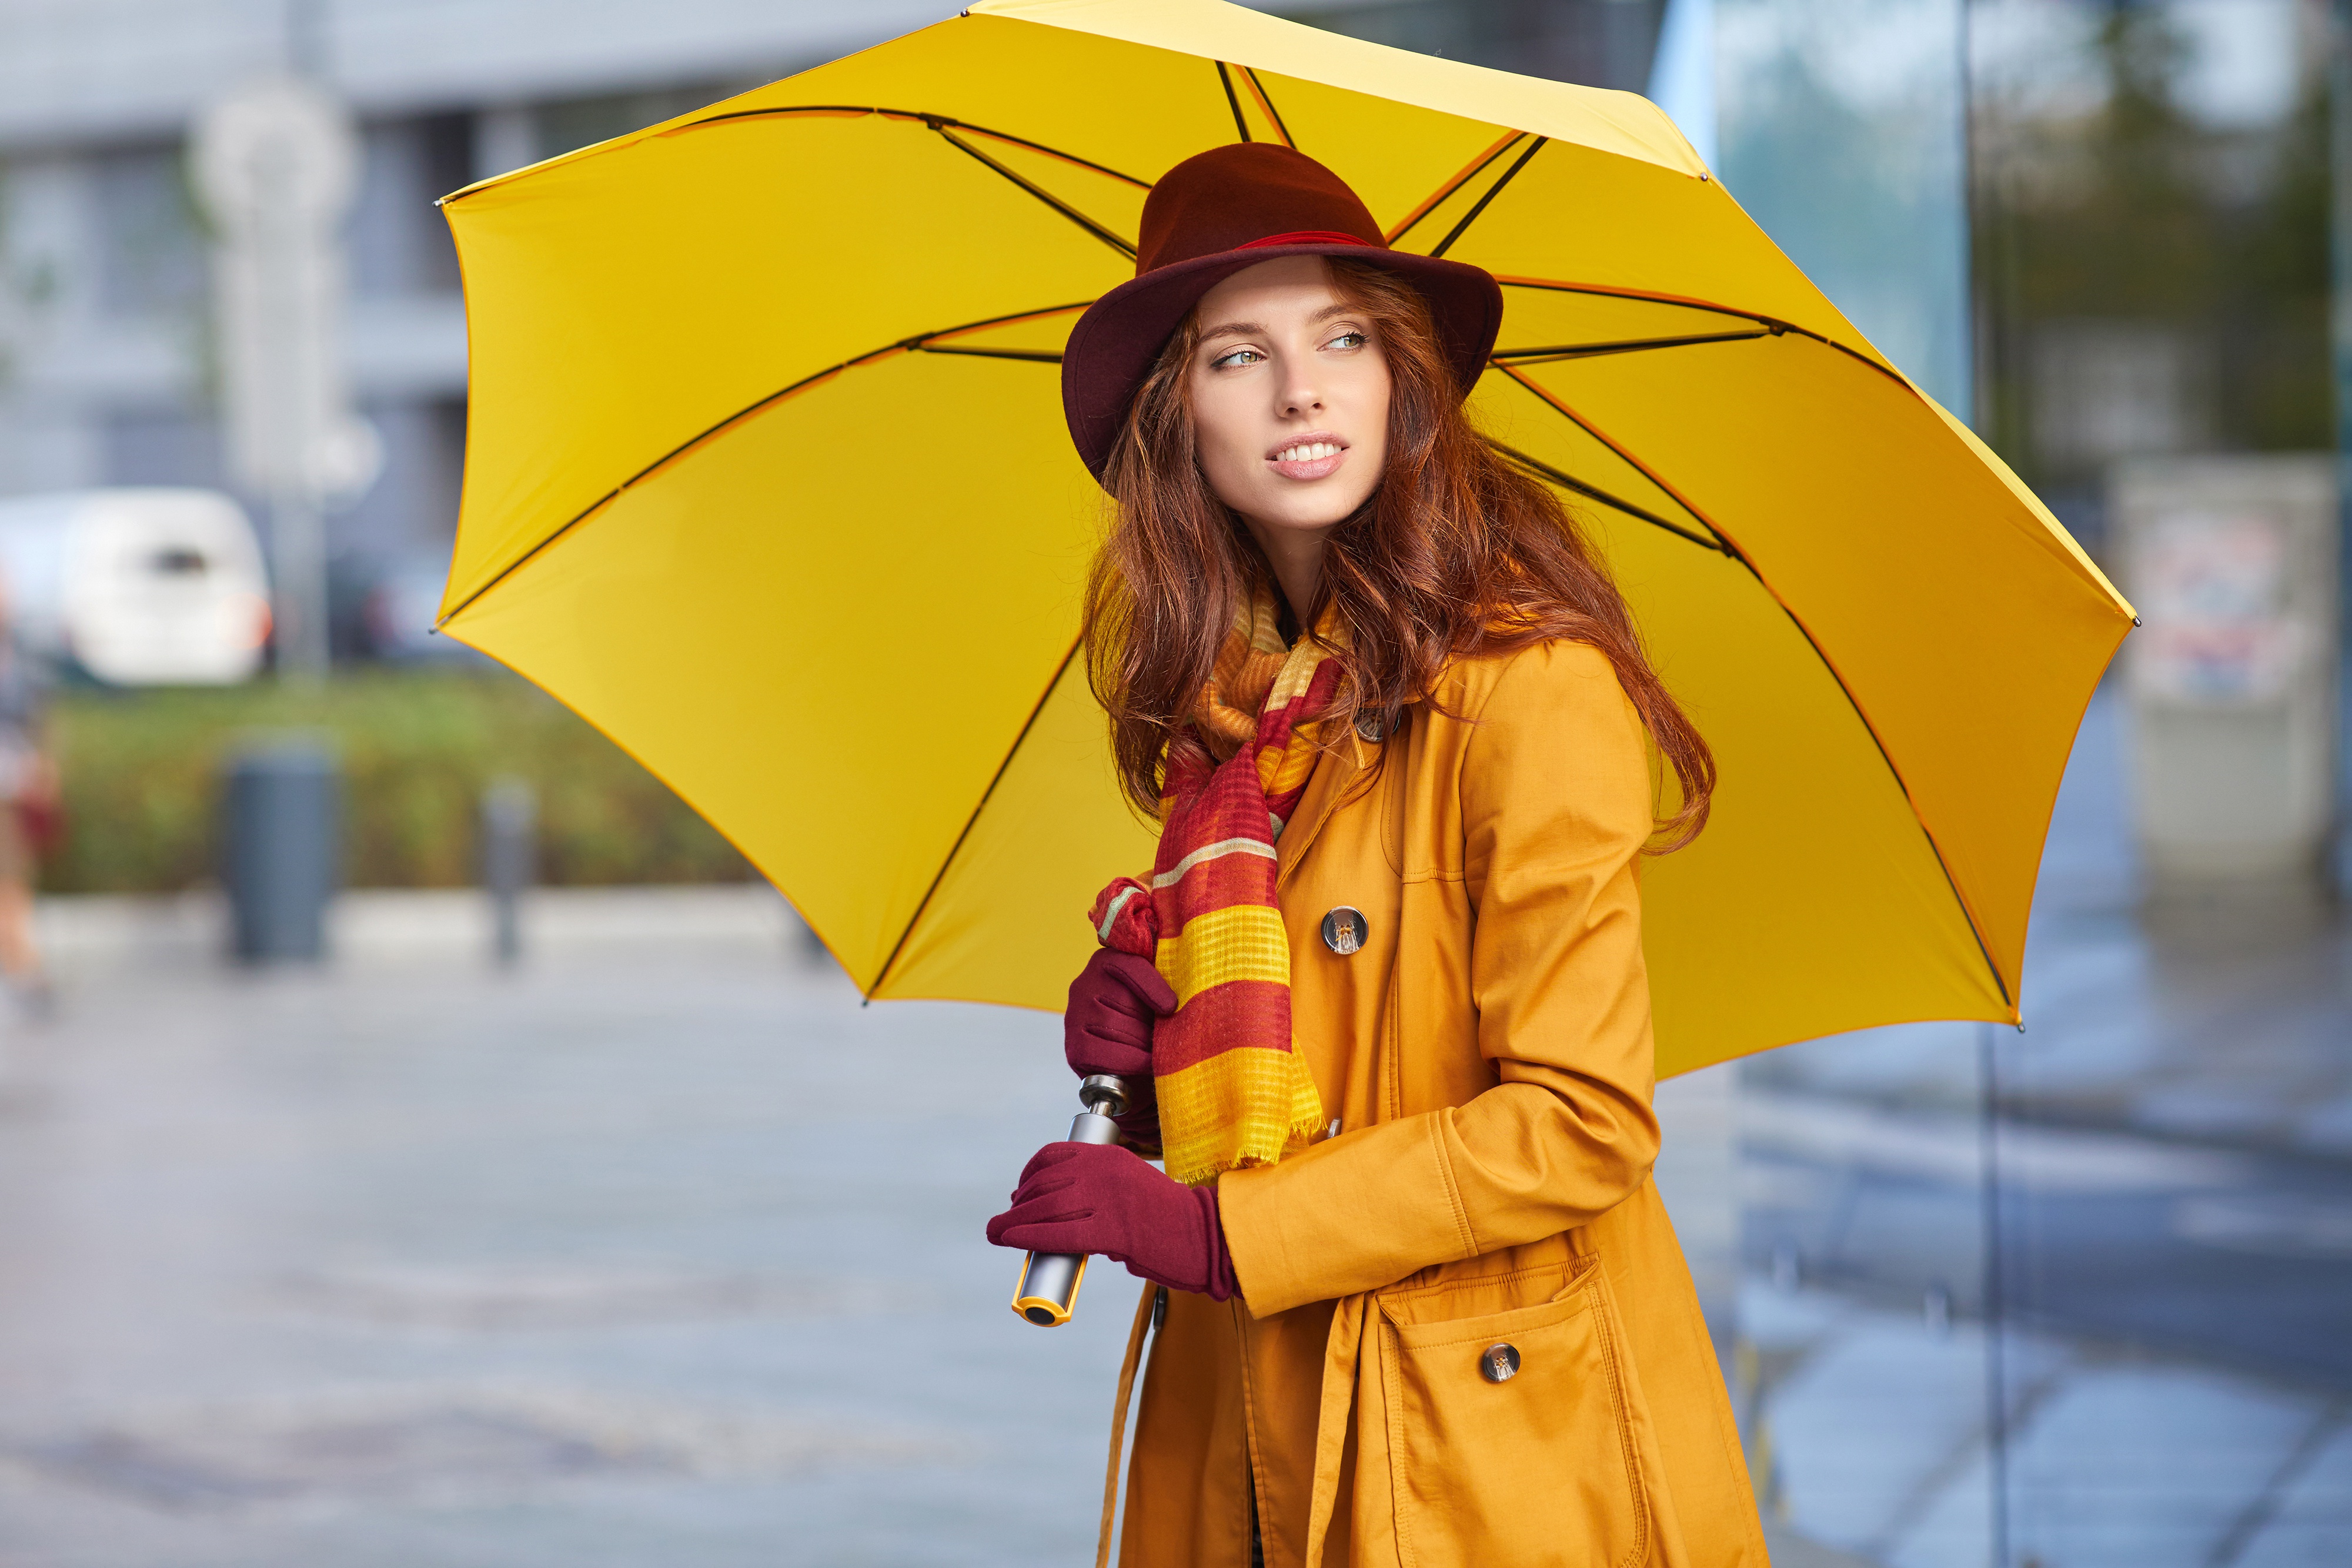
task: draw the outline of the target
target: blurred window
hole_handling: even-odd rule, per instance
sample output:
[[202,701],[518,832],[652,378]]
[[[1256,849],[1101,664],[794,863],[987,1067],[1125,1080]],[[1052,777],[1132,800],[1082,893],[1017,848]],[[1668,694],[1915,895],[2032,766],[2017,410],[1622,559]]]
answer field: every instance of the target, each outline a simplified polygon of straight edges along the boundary
[[349,228],[352,287],[361,296],[456,291],[460,282],[456,254],[446,225],[434,202],[470,182],[473,158],[472,119],[462,115],[440,115],[368,125],[364,130],[362,174]]
[[187,179],[182,147],[173,144],[105,151],[89,159],[89,175],[98,246],[97,292],[100,308],[110,315],[141,317],[202,309],[209,285],[204,230]]

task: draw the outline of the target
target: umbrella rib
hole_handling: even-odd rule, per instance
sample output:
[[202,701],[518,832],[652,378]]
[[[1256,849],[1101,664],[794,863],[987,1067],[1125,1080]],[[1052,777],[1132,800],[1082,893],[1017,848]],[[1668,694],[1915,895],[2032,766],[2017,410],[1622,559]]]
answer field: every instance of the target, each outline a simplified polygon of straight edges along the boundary
[[926,111],[873,105],[799,105],[727,112],[688,122],[664,134],[672,134],[730,121],[797,117],[877,117],[887,119],[918,120],[933,129],[950,128],[1026,149],[1097,172],[1139,189],[1150,190],[1151,183],[1050,145],[951,117]]
[[1241,142],[1247,143],[1253,141],[1230,76],[1229,68],[1225,62],[1219,60],[1214,63]]
[[1536,382],[1508,365],[1497,362],[1493,367],[1608,449],[1675,502],[1714,537],[1717,548],[1762,580],[1759,572],[1735,543],[1704,514],[1660,476]]
[[1496,274],[1496,281],[1503,286],[1661,303],[1744,319],[1758,323],[1774,336],[1791,334],[1828,346],[1907,388],[1912,384],[1899,371],[1866,354],[1823,334],[1783,319],[1709,300],[1616,286],[1584,284]]
[[869,1000],[882,987],[965,843],[1026,738],[1054,695],[1070,664],[1083,643],[1083,637],[1073,641],[1024,720],[933,877],[866,995]]
[[732,413],[650,462],[559,526],[436,619],[434,629],[437,631],[552,544],[629,490],[696,447],[766,408],[854,368],[859,368],[895,352],[923,352],[1013,360],[1059,360],[1059,356],[1026,350],[936,348],[940,340],[1000,326],[1084,309],[1090,301],[989,318],[903,339],[805,376]]
[[1495,351],[1489,358],[1497,362],[1526,365],[1669,348],[1748,340],[1770,335],[1769,328],[1759,327],[1755,330],[1608,341]]
[[943,139],[1131,260],[1138,256],[1135,246],[961,138],[942,125],[932,127]]
[[1297,144],[1254,68],[1244,66],[1242,70],[1254,96],[1286,147],[1297,150]]
[[1387,232],[1384,238],[1391,246],[1431,213],[1528,134],[1522,131],[1511,131],[1500,139],[1477,158],[1460,171],[1417,206],[1394,228]]
[[1728,557],[1734,554],[1719,538],[1698,533],[1571,476],[1506,444],[1489,439],[1488,444],[1507,459],[1538,477],[1645,522],[1703,548]]
[[1960,911],[2003,1003],[2014,1012],[2016,1004],[1992,956],[1970,902],[1961,890],[1933,830],[1929,827],[1904,776],[1876,728],[1836,666],[1801,616],[1775,591],[1755,564],[1706,513],[1634,455],[1535,383],[1517,374],[1510,366],[1495,367],[1598,441],[1662,490],[1722,540],[1724,553],[1745,567],[1796,628],[1829,674],[1870,738],[1905,798]]
[[916,351],[934,354],[997,359],[1059,365],[1064,355],[1054,351],[961,348],[922,344]]
[[1497,195],[1526,166],[1549,138],[1538,136],[1502,175],[1492,183],[1469,211],[1429,254],[1433,258],[1442,258]]

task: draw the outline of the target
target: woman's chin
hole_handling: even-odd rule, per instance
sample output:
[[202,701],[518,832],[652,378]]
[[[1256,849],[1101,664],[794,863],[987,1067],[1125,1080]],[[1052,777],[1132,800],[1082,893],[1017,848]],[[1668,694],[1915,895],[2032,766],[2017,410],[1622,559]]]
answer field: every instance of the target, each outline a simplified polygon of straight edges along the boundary
[[1245,513],[1264,524],[1282,531],[1319,532],[1332,528],[1358,511],[1370,492],[1358,493],[1353,486],[1346,489],[1286,486],[1283,493],[1257,497],[1259,505]]

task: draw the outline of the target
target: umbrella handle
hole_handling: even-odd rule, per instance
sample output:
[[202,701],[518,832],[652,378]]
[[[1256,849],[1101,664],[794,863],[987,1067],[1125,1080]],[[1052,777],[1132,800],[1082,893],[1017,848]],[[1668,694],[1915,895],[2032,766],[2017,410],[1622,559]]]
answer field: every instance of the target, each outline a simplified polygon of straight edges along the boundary
[[[1024,1320],[1037,1326],[1055,1327],[1069,1322],[1088,1259],[1085,1254],[1039,1253],[1028,1252],[1011,1307]],[[1124,1113],[1130,1099],[1124,1081],[1115,1076],[1097,1073],[1083,1080],[1078,1092],[1084,1109],[1073,1121],[1068,1141],[1100,1145],[1114,1145],[1120,1134],[1112,1118]]]

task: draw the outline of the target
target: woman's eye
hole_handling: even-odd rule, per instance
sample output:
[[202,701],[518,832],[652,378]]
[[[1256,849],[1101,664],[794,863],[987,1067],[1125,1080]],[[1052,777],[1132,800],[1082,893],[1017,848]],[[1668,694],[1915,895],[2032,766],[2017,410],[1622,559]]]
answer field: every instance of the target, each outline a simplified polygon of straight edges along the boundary
[[1212,368],[1217,369],[1260,361],[1265,357],[1256,350],[1249,349],[1238,349],[1213,361]]
[[1352,330],[1338,335],[1325,346],[1350,350],[1363,347],[1369,340],[1367,335],[1360,331]]

